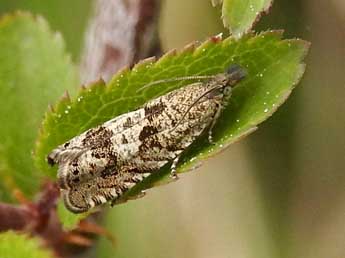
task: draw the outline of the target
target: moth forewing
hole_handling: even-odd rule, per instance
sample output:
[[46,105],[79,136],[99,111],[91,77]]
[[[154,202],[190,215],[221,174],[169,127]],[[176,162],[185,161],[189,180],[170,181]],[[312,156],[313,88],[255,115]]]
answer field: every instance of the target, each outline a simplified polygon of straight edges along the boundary
[[212,76],[207,76],[209,80],[197,83],[190,84],[149,101],[137,110],[124,114],[87,131],[53,150],[48,157],[50,164],[59,164],[58,182],[63,191],[66,207],[74,213],[84,212],[95,206],[119,198],[131,188],[148,176],[171,161],[171,175],[176,178],[175,172],[181,154],[208,128],[210,142],[212,138],[212,129],[218,118],[222,108],[226,104],[234,85],[245,77],[245,70],[234,64],[226,72]]

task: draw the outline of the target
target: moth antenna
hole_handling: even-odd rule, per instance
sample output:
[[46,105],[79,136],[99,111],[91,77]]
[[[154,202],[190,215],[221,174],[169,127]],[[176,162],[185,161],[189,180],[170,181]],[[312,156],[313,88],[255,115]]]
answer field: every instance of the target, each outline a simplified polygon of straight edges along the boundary
[[179,124],[180,124],[188,113],[201,99],[214,90],[219,89],[220,89],[224,86],[217,86],[215,87],[214,87],[208,90],[200,96],[191,104],[183,115],[182,117],[177,123],[171,130],[172,131],[176,129]]
[[211,79],[215,78],[215,75],[203,75],[199,76],[189,76],[179,77],[175,78],[165,79],[154,81],[145,85],[137,90],[136,92],[139,92],[151,86],[162,83],[178,81],[187,80],[207,79]]
[[[228,68],[227,73],[233,80],[238,82],[245,78],[245,77],[247,74],[245,70],[243,69],[238,65],[233,65]],[[175,130],[177,126],[181,123],[190,110],[205,96],[214,90],[223,88],[224,86],[222,85],[220,86],[216,86],[210,89],[197,98],[188,108],[181,118],[174,127],[171,131]],[[235,85],[231,85],[232,88]]]

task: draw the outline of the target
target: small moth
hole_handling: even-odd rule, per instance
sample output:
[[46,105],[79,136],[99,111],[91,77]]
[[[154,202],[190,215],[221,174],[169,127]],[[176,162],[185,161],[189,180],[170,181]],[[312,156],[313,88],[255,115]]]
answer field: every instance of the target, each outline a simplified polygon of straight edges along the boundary
[[212,142],[212,130],[223,108],[226,104],[231,94],[231,88],[246,76],[245,71],[237,65],[233,65],[226,72],[211,76],[194,76],[168,79],[154,82],[149,84],[145,88],[154,84],[180,80],[203,79],[208,80],[190,84],[149,101],[137,110],[123,114],[97,127],[88,130],[54,149],[48,156],[48,161],[50,165],[58,164],[58,182],[66,206],[71,212],[78,213],[85,212],[94,207],[109,201],[113,203],[131,188],[168,163],[171,162],[171,176],[177,180],[176,168],[182,153],[208,128],[209,141]]

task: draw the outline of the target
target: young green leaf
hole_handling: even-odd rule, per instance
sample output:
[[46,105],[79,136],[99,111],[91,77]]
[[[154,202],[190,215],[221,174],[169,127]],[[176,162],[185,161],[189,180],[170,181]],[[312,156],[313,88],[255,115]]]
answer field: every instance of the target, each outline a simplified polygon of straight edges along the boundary
[[212,4],[215,5],[219,4],[223,2],[222,9],[222,17],[224,26],[229,28],[232,35],[236,37],[240,37],[245,33],[250,31],[256,21],[258,21],[262,13],[267,12],[272,4],[273,0],[212,0]]
[[42,243],[40,243],[39,239],[26,236],[27,235],[17,233],[12,231],[9,231],[4,233],[0,233],[0,257],[3,258],[24,258],[22,257],[29,258],[51,258],[55,256],[48,250],[42,247]]
[[[195,49],[193,44],[178,53],[171,51],[156,62],[152,58],[138,64],[131,70],[126,69],[119,73],[106,85],[103,81],[99,81],[81,90],[77,97],[72,100],[65,97],[55,105],[54,110],[46,115],[36,149],[36,160],[40,169],[49,173],[52,177],[56,176],[56,167],[52,168],[47,165],[46,158],[47,154],[57,146],[88,129],[100,124],[110,119],[139,107],[149,100],[190,83],[189,81],[163,83],[147,88],[143,91],[137,92],[138,89],[153,81],[190,75],[212,75],[223,72],[232,64],[238,64],[247,70],[248,76],[234,90],[229,103],[216,124],[213,133],[215,145],[208,144],[207,137],[202,137],[196,141],[183,157],[178,168],[179,173],[186,172],[194,167],[206,158],[220,151],[230,144],[256,129],[257,125],[269,117],[286,99],[303,74],[305,66],[302,61],[308,49],[309,44],[301,40],[281,40],[282,32],[278,31],[273,31],[255,35],[247,35],[239,39],[229,38],[223,41],[218,38],[212,38]],[[169,168],[166,166],[135,187],[124,198],[132,198],[142,190],[165,182],[169,177]]]
[[40,122],[49,103],[56,100],[66,88],[72,90],[76,83],[75,69],[69,58],[64,51],[64,45],[60,35],[50,31],[45,21],[39,17],[35,18],[29,14],[23,13],[18,13],[0,18],[0,44],[1,48],[0,55],[0,144],[0,200],[10,200],[10,194],[14,188],[18,188],[28,196],[30,196],[37,191],[42,173],[38,173],[32,158],[32,152],[39,128]]

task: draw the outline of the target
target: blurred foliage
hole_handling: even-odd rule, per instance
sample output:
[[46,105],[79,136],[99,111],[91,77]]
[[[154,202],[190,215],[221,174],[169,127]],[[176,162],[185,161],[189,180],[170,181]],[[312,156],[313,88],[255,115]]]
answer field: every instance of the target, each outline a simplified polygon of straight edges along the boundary
[[[164,52],[176,48],[181,48],[192,42],[205,40],[211,36],[221,33],[228,35],[228,30],[224,27],[220,18],[221,12],[220,7],[213,8],[210,1],[198,1],[194,0],[181,2],[179,1],[171,1],[167,0],[163,1],[160,20],[160,28],[161,42],[163,46]],[[183,6],[185,12],[181,12],[181,3]],[[195,11],[196,5],[198,11]],[[178,16],[178,19],[173,18]]]
[[72,54],[73,61],[78,59],[81,52],[80,50],[83,45],[83,36],[89,16],[91,10],[92,2],[91,0],[51,0],[43,2],[40,0],[2,0],[0,6],[0,13],[7,13],[19,10],[27,10],[31,12],[35,15],[36,14],[42,15],[47,20],[53,31],[57,31],[61,32],[66,43],[67,52]]
[[262,13],[267,12],[272,4],[272,0],[211,0],[214,5],[222,3],[222,17],[224,25],[229,28],[230,32],[234,37],[239,38],[245,33],[249,32],[251,28],[252,28],[256,21],[258,21]]
[[23,234],[16,233],[12,231],[9,231],[4,233],[0,233],[0,250],[1,258],[24,258],[22,257],[31,258],[49,258],[56,257],[49,250],[42,247],[42,244],[38,238],[34,238],[27,236]]
[[[296,178],[298,177],[298,170],[293,168],[297,144],[294,140],[296,136],[297,117],[303,105],[303,101],[302,96],[298,94],[299,90],[304,87],[303,80],[300,86],[296,89],[283,107],[277,111],[276,115],[263,124],[262,130],[259,130],[248,142],[248,151],[253,163],[256,167],[253,174],[260,186],[261,192],[263,199],[262,201],[265,207],[265,215],[270,222],[268,226],[273,239],[277,255],[288,258],[293,247],[289,239],[291,219],[289,216],[290,200]],[[298,0],[291,1],[276,1],[273,5],[271,9],[270,15],[264,16],[255,28],[260,29],[266,28],[269,26],[275,28],[284,28],[284,30],[289,37],[299,36],[304,37],[309,26],[305,25],[303,14],[303,3]],[[269,159],[266,157],[273,157]]]
[[64,45],[61,35],[52,33],[49,29],[47,23],[41,18],[34,18],[30,14],[16,13],[17,14],[4,16],[0,21],[0,97],[1,101],[0,118],[0,157],[1,163],[0,172],[2,186],[0,190],[3,194],[2,199],[7,201],[10,194],[16,187],[29,196],[38,191],[44,174],[38,172],[33,163],[32,152],[44,112],[50,102],[55,101],[67,89],[74,91],[77,80],[74,67],[64,51]]

